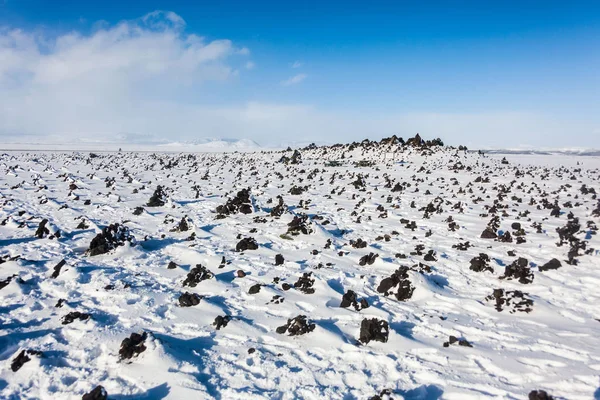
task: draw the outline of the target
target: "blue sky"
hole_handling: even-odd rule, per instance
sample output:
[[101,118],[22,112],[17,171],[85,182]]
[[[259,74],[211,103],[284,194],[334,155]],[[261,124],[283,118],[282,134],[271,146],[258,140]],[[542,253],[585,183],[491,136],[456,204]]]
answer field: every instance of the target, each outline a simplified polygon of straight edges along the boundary
[[437,136],[449,143],[485,147],[600,147],[600,2],[519,1],[487,2],[454,1],[406,2],[271,2],[225,1],[219,2],[147,1],[141,2],[4,0],[0,5],[0,135],[6,140],[66,140],[73,137],[114,137],[120,140],[189,140],[200,137],[251,138],[263,144],[315,141],[332,142],[384,137],[391,134]]

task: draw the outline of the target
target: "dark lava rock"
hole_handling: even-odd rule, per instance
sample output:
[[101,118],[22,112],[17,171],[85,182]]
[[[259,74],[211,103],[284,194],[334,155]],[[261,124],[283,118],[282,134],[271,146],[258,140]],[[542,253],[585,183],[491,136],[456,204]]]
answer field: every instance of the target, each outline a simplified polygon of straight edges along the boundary
[[554,400],[554,397],[550,395],[545,391],[541,390],[532,390],[528,395],[528,399],[531,400]]
[[99,385],[95,387],[92,391],[88,393],[83,395],[82,400],[107,400],[108,397],[107,392],[104,387],[103,387]]
[[275,257],[275,266],[284,264],[285,261],[283,255],[279,254],[278,253]]
[[171,261],[170,261],[167,267],[169,269],[176,269],[178,265],[175,262]]
[[343,295],[340,307],[345,308],[352,306],[354,307],[356,311],[360,311],[362,309],[370,307],[367,300],[363,298],[359,303],[357,296],[355,292],[351,290],[349,290]]
[[261,286],[260,284],[256,284],[252,286],[251,286],[248,292],[250,294],[256,294],[260,292]]
[[89,319],[90,315],[86,313],[82,313],[78,311],[73,311],[64,316],[62,320],[62,324],[65,325],[69,324],[73,322],[77,319],[81,320],[79,321],[84,321]]
[[238,252],[242,252],[248,250],[257,250],[258,248],[258,244],[254,238],[250,237],[247,237],[243,239],[236,245],[236,251]]
[[[403,301],[407,300],[412,297],[412,295],[415,289],[410,282],[408,274],[408,267],[402,266],[389,277],[382,280],[377,289],[377,292],[383,293],[385,297],[393,293],[398,300]],[[391,290],[398,286],[397,292],[394,294],[393,290]]]
[[11,363],[11,369],[13,372],[17,372],[25,363],[30,361],[31,360],[30,355],[40,356],[40,357],[44,354],[40,351],[32,350],[23,350],[18,355]]
[[236,271],[236,276],[239,278],[243,278],[247,275],[246,274],[243,270],[240,270]]
[[214,323],[213,321],[213,326],[215,326],[217,330],[219,330],[224,327],[226,327],[229,322],[230,322],[232,318],[233,317],[225,315],[227,316],[218,316],[216,317]]
[[354,248],[366,248],[368,243],[360,238],[355,241],[353,240],[350,241],[351,246]]
[[480,237],[484,239],[493,239],[497,238],[497,234],[490,228],[486,228],[482,233]]
[[194,293],[186,292],[184,294],[180,295],[180,296],[178,300],[181,307],[189,307],[198,305],[203,297],[198,294]]
[[489,265],[490,259],[488,255],[484,253],[480,253],[479,257],[474,257],[470,262],[470,270],[472,270],[476,272],[481,272],[485,271],[494,272],[493,268]]
[[191,269],[183,283],[183,286],[196,287],[197,284],[204,280],[210,279],[214,278],[214,274],[205,267],[198,263],[193,269]]
[[557,269],[561,267],[561,264],[559,260],[555,258],[553,258],[553,259],[543,265],[539,267],[539,271],[544,271],[553,270]]
[[286,324],[277,328],[276,331],[279,334],[283,334],[287,332],[289,336],[293,336],[302,335],[311,332],[315,329],[316,325],[308,321],[306,315],[300,315],[288,320]]
[[187,221],[185,217],[182,217],[182,218],[177,227],[175,230],[179,232],[189,231],[189,226]]
[[449,341],[443,343],[444,348],[445,347],[449,347],[449,345],[451,345],[455,343],[458,343],[459,346],[468,347],[474,347],[465,339],[459,339],[454,336],[450,336],[449,339]]
[[364,266],[367,264],[372,265],[375,261],[379,255],[371,252],[371,253],[360,258],[359,263],[360,266]]
[[148,336],[147,332],[143,332],[140,334],[136,333],[132,333],[129,338],[125,338],[122,342],[119,352],[120,360],[130,359],[146,350],[145,341]]
[[66,262],[63,258],[54,268],[51,278],[56,278],[59,276],[61,268],[66,264]]
[[520,257],[504,269],[505,270],[504,275],[499,278],[502,279],[518,279],[520,283],[525,284],[532,283],[534,276],[528,264],[528,260],[524,258]]
[[289,290],[289,288],[290,290],[292,286],[289,284],[284,282],[282,285],[282,289],[285,291]]
[[435,251],[433,250],[429,250],[427,254],[424,257],[424,261],[433,262],[437,261],[437,259],[435,257]]
[[283,197],[281,196],[277,196],[278,200],[278,205],[276,206],[271,210],[270,215],[274,217],[279,217],[284,214],[287,210],[287,206],[284,203]]
[[135,238],[131,235],[127,226],[116,223],[117,224],[112,224],[106,227],[91,241],[87,254],[94,256],[107,253],[117,247],[125,244],[125,242],[135,243]]
[[509,309],[509,313],[513,313],[517,311],[528,313],[532,311],[533,304],[533,300],[529,298],[528,294],[517,290],[513,291],[506,291],[502,289],[494,289],[493,293],[484,299],[488,301],[495,301],[495,308],[499,313],[505,309]]
[[313,230],[311,226],[311,222],[306,214],[301,214],[294,216],[293,220],[288,224],[288,228],[287,233],[295,236],[301,234],[299,233],[305,234],[309,234],[313,232]]
[[147,204],[148,207],[160,207],[165,205],[168,200],[168,197],[163,187],[164,186],[159,185],[151,197]]
[[388,341],[389,331],[389,327],[387,321],[381,320],[374,318],[370,319],[364,318],[361,324],[360,332],[359,341],[364,344],[368,344],[371,340],[382,342],[384,343]]
[[39,225],[35,233],[35,237],[40,238],[40,239],[43,238],[50,233],[48,229],[47,227],[46,229],[46,224],[48,223],[48,219],[43,219],[39,224]]
[[5,279],[0,281],[0,289],[2,289],[7,286],[11,282],[13,278],[17,276],[18,275],[12,275],[14,276],[10,276]]
[[498,237],[498,241],[505,243],[512,243],[513,239],[512,240],[512,236],[508,230]]
[[228,199],[226,203],[217,207],[216,210],[217,213],[222,216],[230,215],[239,213],[248,214],[252,213],[253,209],[250,197],[250,188],[246,189],[243,189],[238,192],[234,198]]
[[384,389],[377,394],[367,399],[370,400],[381,400],[388,399],[392,400],[391,396],[392,392],[390,389]]
[[294,285],[295,288],[306,294],[312,294],[316,291],[315,290],[312,286],[314,285],[315,280],[311,278],[312,276],[312,272],[308,272],[303,274]]
[[511,224],[511,228],[514,230],[520,230],[521,228],[521,224],[517,222],[515,222]]
[[139,216],[139,215],[143,214],[144,210],[145,211],[143,207],[139,206],[135,208],[133,212],[133,215]]

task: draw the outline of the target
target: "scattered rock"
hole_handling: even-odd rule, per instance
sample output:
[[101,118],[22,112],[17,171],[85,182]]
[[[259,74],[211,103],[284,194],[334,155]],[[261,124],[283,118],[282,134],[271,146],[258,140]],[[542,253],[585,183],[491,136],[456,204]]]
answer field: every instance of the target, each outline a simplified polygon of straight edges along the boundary
[[305,334],[311,332],[315,329],[316,325],[310,322],[305,315],[300,315],[288,320],[286,324],[277,328],[276,331],[279,334],[283,334],[287,332],[289,336],[296,336]]
[[364,318],[361,324],[359,340],[362,344],[367,344],[371,341],[378,341],[384,343],[388,341],[389,331],[389,327],[387,321],[381,320],[374,318],[370,319]]
[[198,283],[205,280],[214,278],[214,274],[205,267],[200,264],[196,264],[194,268],[189,271],[186,278],[183,283],[183,286],[196,287]]
[[195,306],[199,304],[203,297],[198,294],[195,293],[185,292],[178,299],[180,307],[188,307]]
[[231,321],[232,317],[230,316],[224,315],[226,316],[218,316],[216,317],[214,323],[213,321],[213,326],[215,326],[217,330],[219,330],[224,327],[226,327],[229,322]]
[[557,269],[561,267],[561,264],[559,260],[555,258],[553,258],[553,259],[543,265],[539,267],[539,271],[544,271],[553,270]]
[[147,332],[143,332],[140,334],[136,333],[132,333],[129,338],[125,338],[122,342],[119,352],[120,360],[130,359],[140,354],[146,350],[145,342],[148,336]]
[[23,365],[31,360],[32,359],[28,356],[43,356],[43,353],[41,351],[31,350],[22,350],[18,355],[11,363],[11,369],[13,372],[17,372]]
[[86,313],[82,313],[78,311],[73,311],[64,316],[62,320],[62,324],[65,325],[69,324],[73,322],[77,319],[81,320],[79,321],[84,321],[89,319],[90,315]]
[[99,385],[95,387],[92,391],[88,393],[83,395],[82,400],[107,400],[108,396],[107,392],[104,387],[103,387]]

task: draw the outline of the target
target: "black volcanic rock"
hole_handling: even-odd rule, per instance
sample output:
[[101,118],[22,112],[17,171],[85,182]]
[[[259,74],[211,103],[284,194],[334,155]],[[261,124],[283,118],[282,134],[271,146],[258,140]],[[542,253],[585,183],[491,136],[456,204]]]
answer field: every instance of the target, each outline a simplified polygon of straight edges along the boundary
[[183,307],[189,307],[193,306],[198,305],[203,297],[195,293],[186,292],[181,295],[180,296],[178,300],[180,306]]
[[371,341],[378,341],[384,343],[388,341],[389,333],[389,327],[387,321],[381,320],[374,318],[370,319],[364,318],[361,324],[359,340],[362,344],[367,344]]
[[128,227],[124,225],[116,223],[103,228],[102,232],[97,235],[91,242],[89,248],[86,253],[91,256],[101,255],[109,252],[117,247],[122,246],[127,242],[135,245],[135,239],[130,232]]
[[89,319],[90,315],[86,313],[82,313],[78,311],[74,311],[65,315],[62,320],[62,324],[65,325],[69,324],[73,322],[77,319],[81,320],[79,321],[84,321]]
[[107,392],[104,387],[99,385],[95,387],[92,391],[88,393],[83,395],[82,400],[107,400],[108,396]]
[[287,332],[289,336],[296,336],[301,335],[312,332],[315,329],[316,325],[308,320],[305,315],[300,315],[288,320],[286,324],[277,328],[276,331],[279,334],[283,334]]
[[44,354],[40,351],[32,350],[22,350],[17,356],[16,358],[12,360],[11,365],[11,369],[13,372],[17,372],[23,365],[31,360],[32,359],[28,356],[41,356]]
[[521,283],[525,284],[532,283],[534,276],[528,264],[528,260],[524,258],[520,257],[505,268],[504,275],[499,278],[502,279],[517,279]]
[[149,200],[147,204],[148,207],[159,207],[163,206],[167,203],[168,199],[168,197],[163,187],[164,186],[158,185],[155,191]]
[[258,248],[258,244],[254,238],[250,237],[247,237],[240,240],[236,246],[236,251],[238,252],[242,252],[248,250],[257,250]]
[[129,338],[125,338],[122,342],[119,352],[120,360],[130,359],[140,354],[146,350],[145,342],[148,336],[147,332],[143,332],[140,334],[136,333],[132,333]]
[[561,263],[558,259],[554,258],[552,259],[543,265],[539,267],[539,271],[544,271],[553,270],[557,269],[561,267]]
[[214,274],[205,267],[200,264],[196,264],[194,268],[189,271],[186,278],[183,283],[183,286],[196,287],[198,283],[205,280],[214,278]]

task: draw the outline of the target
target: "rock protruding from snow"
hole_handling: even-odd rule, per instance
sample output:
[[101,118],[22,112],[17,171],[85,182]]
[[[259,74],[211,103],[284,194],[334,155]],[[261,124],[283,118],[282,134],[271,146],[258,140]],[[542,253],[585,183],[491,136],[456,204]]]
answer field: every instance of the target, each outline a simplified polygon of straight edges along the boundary
[[286,324],[277,328],[276,331],[279,334],[283,334],[287,332],[289,336],[296,336],[301,335],[312,332],[315,329],[316,325],[308,320],[305,315],[299,315],[295,317],[290,319],[289,318]]
[[87,254],[93,256],[104,254],[120,246],[122,246],[127,242],[135,245],[135,237],[130,232],[128,227],[124,225],[116,223],[117,224],[112,224],[106,227],[91,241]]
[[122,341],[121,346],[119,352],[120,360],[130,359],[140,354],[146,350],[145,342],[148,336],[148,332],[142,332],[141,334],[133,332],[130,336]]
[[506,291],[503,289],[494,289],[493,293],[485,298],[488,301],[495,301],[495,309],[500,312],[507,308],[511,314],[518,311],[528,313],[532,311],[533,301],[528,294],[517,290],[511,291]]
[[387,321],[382,320],[375,318],[370,319],[368,318],[364,318],[361,324],[359,340],[362,344],[367,344],[371,341],[378,341],[384,343],[388,341],[389,333],[389,326]]
[[[398,300],[403,301],[410,299],[415,289],[410,282],[408,272],[409,268],[405,266],[402,266],[389,277],[382,280],[377,289],[377,292],[384,294],[385,297],[393,293]],[[394,294],[395,287],[397,290]]]
[[234,198],[228,199],[226,203],[217,207],[216,210],[220,218],[224,218],[226,216],[236,214],[238,213],[249,214],[253,212],[250,189],[243,189],[239,191]]
[[160,207],[165,205],[168,201],[168,196],[163,186],[159,185],[158,185],[155,191],[149,200],[147,204],[148,207]]
[[236,246],[236,251],[238,252],[242,252],[248,250],[257,250],[258,248],[258,244],[254,238],[250,237],[247,237],[240,240]]
[[199,304],[202,298],[199,294],[187,292],[186,292],[181,295],[180,296],[178,300],[180,306],[183,307],[190,307],[195,306]]
[[356,292],[349,290],[343,295],[340,307],[346,308],[353,306],[357,312],[361,310],[369,307],[367,300],[363,298],[359,301]]
[[517,279],[520,283],[525,284],[533,283],[534,276],[528,264],[528,260],[522,257],[520,257],[505,268],[504,275],[499,278],[504,280],[505,278],[509,280],[513,279]]
[[108,396],[107,392],[103,386],[98,385],[90,392],[83,395],[82,400],[107,400]]
[[201,264],[197,264],[196,266],[189,271],[186,278],[183,283],[183,286],[196,287],[198,283],[205,280],[214,278],[214,274]]
[[41,356],[44,354],[40,351],[34,350],[22,350],[17,356],[11,363],[11,369],[13,372],[17,372],[23,365],[31,360],[32,359],[28,356]]

